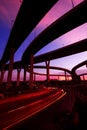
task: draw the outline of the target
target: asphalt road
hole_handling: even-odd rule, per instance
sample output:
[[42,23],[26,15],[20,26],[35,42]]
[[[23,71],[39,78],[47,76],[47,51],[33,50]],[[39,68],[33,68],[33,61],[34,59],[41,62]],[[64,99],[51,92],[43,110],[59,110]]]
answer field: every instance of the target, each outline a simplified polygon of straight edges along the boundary
[[66,93],[60,89],[61,90],[48,88],[46,89],[42,90],[44,91],[35,92],[31,94],[26,94],[11,98],[4,100],[0,102],[0,130],[5,130],[12,129],[21,122],[25,121],[41,111],[42,111],[53,104],[54,103],[64,96]]

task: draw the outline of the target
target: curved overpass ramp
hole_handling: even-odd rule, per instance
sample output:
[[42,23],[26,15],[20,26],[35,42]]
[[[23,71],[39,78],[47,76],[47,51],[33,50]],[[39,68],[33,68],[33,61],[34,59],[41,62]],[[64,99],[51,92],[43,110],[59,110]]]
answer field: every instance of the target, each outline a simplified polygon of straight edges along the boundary
[[11,33],[9,38],[4,52],[2,57],[1,62],[7,63],[6,62],[9,60],[10,56],[10,51],[8,51],[12,49],[10,48],[14,48],[14,52],[16,52],[17,48],[18,49],[25,39],[31,32],[38,23],[51,8],[58,0],[23,0],[22,6],[21,7],[19,11],[13,26]]
[[[31,53],[34,54],[36,54],[39,50],[52,41],[60,36],[73,29],[85,23],[86,21],[87,23],[87,16],[86,12],[87,8],[87,1],[85,1],[83,2],[71,10],[67,13],[63,15],[63,16],[59,18],[48,27],[34,39],[25,51],[22,57],[23,62],[27,63],[28,65],[29,61],[30,60],[28,60]],[[72,21],[75,20],[74,22]]]
[[72,68],[72,72],[76,74],[76,70],[82,66],[85,65],[87,65],[87,60],[86,60],[82,62],[77,65],[76,66]]
[[67,56],[79,53],[85,51],[87,51],[87,39],[83,39],[85,40],[82,40],[78,42],[72,44],[59,49],[57,49],[53,51],[47,53],[37,56],[35,56],[34,61],[36,63],[38,63],[43,62],[47,60],[51,60],[64,57]]
[[[60,58],[71,55],[82,52],[87,50],[87,39],[83,39],[85,40],[82,40],[78,42],[72,44],[59,49],[57,49],[53,51],[47,53],[37,56],[34,57],[34,63],[38,63],[43,62],[47,60],[51,60],[55,59]],[[24,68],[24,66],[23,61],[16,61],[18,62],[14,62],[14,64],[13,68],[15,69],[20,68]],[[8,69],[9,64],[8,63],[5,67],[5,70],[9,70]],[[26,63],[26,58],[25,61]]]

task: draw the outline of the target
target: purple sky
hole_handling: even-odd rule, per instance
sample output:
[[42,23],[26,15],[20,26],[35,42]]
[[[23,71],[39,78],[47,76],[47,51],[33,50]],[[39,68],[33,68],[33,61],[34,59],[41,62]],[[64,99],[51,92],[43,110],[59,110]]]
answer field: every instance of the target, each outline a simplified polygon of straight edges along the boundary
[[[26,39],[23,43],[22,45],[17,51],[15,55],[15,61],[20,60],[22,55],[22,54],[31,41],[42,31],[49,25],[54,21],[72,8],[72,2],[70,1],[73,1],[74,6],[75,6],[84,0],[59,0],[53,7],[40,22],[32,32]],[[1,58],[6,45],[7,41],[8,40],[11,29],[16,16],[21,4],[21,0],[0,0],[0,60]],[[75,29],[74,29],[67,33],[57,39],[56,39],[50,43],[38,52],[36,55],[51,51],[73,43],[83,39],[87,38],[87,23],[84,23],[84,24]],[[53,60],[50,63],[50,65],[67,68],[71,70],[74,66],[81,62],[85,60],[87,60],[87,52],[85,51],[86,52],[76,54],[71,56],[68,56],[66,57]],[[41,63],[38,65],[45,65],[45,63]],[[85,67],[86,66],[82,67],[85,68]]]

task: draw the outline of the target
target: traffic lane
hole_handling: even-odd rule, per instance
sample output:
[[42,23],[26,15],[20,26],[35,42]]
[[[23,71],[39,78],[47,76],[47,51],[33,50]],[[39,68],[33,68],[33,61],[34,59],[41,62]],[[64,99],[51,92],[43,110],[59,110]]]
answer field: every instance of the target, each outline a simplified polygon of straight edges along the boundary
[[61,92],[63,91],[59,91],[54,94],[50,95],[50,96],[43,99],[41,99],[37,101],[24,106],[20,107],[16,109],[14,109],[1,115],[0,114],[0,119],[2,119],[0,122],[0,128],[4,130],[7,129],[14,127],[17,123],[18,124],[23,121],[31,117],[37,113],[43,110],[51,105],[55,102],[57,101],[65,95],[67,93]]
[[26,94],[24,94],[13,97],[8,98],[0,101],[0,105],[1,104],[12,102],[16,100],[19,100],[23,98],[24,100],[24,98],[28,98],[32,96],[39,96],[37,95],[42,94],[48,90],[50,89],[45,88],[45,89],[38,91]]
[[44,96],[47,96],[51,93],[53,93],[59,90],[53,89],[55,90],[51,89],[45,89],[45,90],[38,92],[30,94],[25,95],[21,95],[17,97],[11,98],[10,100],[10,98],[5,101],[4,100],[1,104],[0,102],[0,113],[8,111],[12,109],[16,109],[16,108],[21,106],[24,105],[28,104],[29,103],[33,102],[37,100],[39,100],[39,98],[44,98]]

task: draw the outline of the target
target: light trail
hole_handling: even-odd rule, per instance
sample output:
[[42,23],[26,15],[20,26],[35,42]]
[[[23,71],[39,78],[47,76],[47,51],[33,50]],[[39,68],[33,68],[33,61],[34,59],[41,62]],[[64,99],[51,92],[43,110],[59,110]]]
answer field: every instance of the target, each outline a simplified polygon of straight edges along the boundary
[[25,105],[21,107],[19,107],[10,111],[8,111],[8,113],[15,112],[13,111],[20,110],[26,108],[30,106],[32,106],[36,104],[41,102],[43,100],[38,100],[40,101],[36,101],[28,105]]
[[32,98],[36,96],[39,96],[46,93],[47,91],[47,93],[52,90],[46,88],[46,89],[41,90],[43,91],[29,93],[27,94],[23,94],[16,97],[13,97],[6,99],[0,101],[0,104],[2,104],[15,101],[18,100],[20,100],[29,98],[33,97]]
[[[16,112],[16,114],[19,113],[23,112],[21,111],[25,112],[26,110],[25,116],[24,113],[21,115],[20,114],[16,116],[18,117],[14,118],[13,116],[13,120],[7,121],[7,124],[9,125],[3,124],[6,126],[1,130],[8,130],[8,129],[13,127],[17,124],[33,116],[43,110],[50,106],[57,101],[66,95],[66,92],[60,91],[56,92],[57,93],[50,95],[52,96],[47,97],[42,100],[39,100],[30,104],[20,107],[11,111],[10,110],[8,114],[10,114]],[[9,118],[9,115],[8,116]]]

